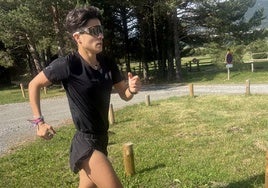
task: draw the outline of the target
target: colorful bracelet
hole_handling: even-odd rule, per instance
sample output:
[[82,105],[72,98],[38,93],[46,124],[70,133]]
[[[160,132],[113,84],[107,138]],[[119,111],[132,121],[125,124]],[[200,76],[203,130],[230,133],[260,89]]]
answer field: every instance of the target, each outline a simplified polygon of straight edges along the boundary
[[44,122],[44,118],[45,117],[41,116],[37,118],[32,120],[28,120],[32,125],[33,127],[37,126],[40,122]]

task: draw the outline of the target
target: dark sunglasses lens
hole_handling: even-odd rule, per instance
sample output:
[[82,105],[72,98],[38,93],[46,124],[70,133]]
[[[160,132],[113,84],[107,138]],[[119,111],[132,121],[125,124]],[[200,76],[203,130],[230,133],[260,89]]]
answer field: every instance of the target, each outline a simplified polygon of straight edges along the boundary
[[98,37],[100,34],[103,34],[103,30],[102,26],[95,26],[90,28],[89,29],[89,33],[90,35]]

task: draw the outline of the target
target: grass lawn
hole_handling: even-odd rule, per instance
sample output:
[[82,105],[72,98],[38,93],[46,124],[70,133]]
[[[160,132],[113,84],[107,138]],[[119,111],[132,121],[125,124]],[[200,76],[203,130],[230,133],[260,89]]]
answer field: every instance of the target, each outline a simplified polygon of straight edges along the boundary
[[[186,97],[174,97],[167,100],[153,101],[149,107],[143,103],[130,106],[115,112],[116,123],[110,127],[109,156],[115,169],[123,183],[124,187],[135,188],[149,187],[186,188],[210,188],[214,187],[237,188],[262,188],[264,183],[265,163],[265,154],[268,144],[267,140],[268,134],[268,114],[267,110],[268,102],[268,95],[256,95],[246,96],[242,95],[224,96],[213,96],[198,96],[194,98]],[[69,146],[74,130],[73,125],[68,125],[57,129],[58,133],[52,141],[45,141],[40,139],[19,148],[13,153],[0,157],[0,181],[2,187],[24,187],[28,188],[35,187],[45,188],[58,187],[77,187],[78,177],[69,170],[68,157]],[[122,147],[125,142],[134,142],[134,151],[136,175],[127,178],[124,173]]]
[[[11,85],[13,86],[9,86],[1,88],[0,89],[0,105],[4,104],[13,103],[24,102],[28,102],[28,91],[27,87],[24,88],[25,94],[25,98],[23,98],[22,92],[19,85]],[[63,90],[62,89],[60,85],[55,85],[48,88],[47,87],[47,91],[46,95],[43,89],[42,89],[41,93],[41,97],[42,99],[47,98],[61,96],[65,95],[65,91]]]

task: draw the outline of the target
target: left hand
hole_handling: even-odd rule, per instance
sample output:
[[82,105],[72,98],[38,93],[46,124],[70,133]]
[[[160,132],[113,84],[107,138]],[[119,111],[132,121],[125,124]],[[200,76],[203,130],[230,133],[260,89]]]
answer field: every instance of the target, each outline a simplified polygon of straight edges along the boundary
[[141,88],[141,84],[139,76],[135,75],[134,77],[133,74],[130,72],[128,72],[128,82],[129,88],[132,93],[137,93],[139,92]]

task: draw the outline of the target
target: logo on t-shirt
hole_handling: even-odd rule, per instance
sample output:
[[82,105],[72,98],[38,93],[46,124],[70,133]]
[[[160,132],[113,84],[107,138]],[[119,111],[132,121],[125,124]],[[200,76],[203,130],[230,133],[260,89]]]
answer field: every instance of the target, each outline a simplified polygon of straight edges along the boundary
[[105,74],[105,79],[107,80],[111,79],[112,81],[112,75],[110,70],[109,72]]

